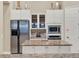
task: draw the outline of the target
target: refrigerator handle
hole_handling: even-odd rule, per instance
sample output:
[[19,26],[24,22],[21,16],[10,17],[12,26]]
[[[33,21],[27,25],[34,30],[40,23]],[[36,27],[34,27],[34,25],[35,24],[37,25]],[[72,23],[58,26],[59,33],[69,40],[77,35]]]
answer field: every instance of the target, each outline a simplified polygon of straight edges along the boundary
[[18,36],[20,36],[20,30],[17,30]]
[[18,36],[20,36],[20,30],[19,21],[16,22],[18,22],[17,31]]

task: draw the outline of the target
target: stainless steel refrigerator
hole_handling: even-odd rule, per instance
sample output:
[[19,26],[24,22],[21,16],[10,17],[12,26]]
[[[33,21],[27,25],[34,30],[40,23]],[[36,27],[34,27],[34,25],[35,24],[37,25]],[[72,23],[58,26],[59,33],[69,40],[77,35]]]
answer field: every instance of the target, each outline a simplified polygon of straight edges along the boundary
[[11,20],[10,24],[11,22],[10,26],[11,24],[11,53],[14,53],[16,54],[19,53],[17,54],[22,53],[22,44],[26,41],[24,40],[29,40],[29,21],[27,20]]

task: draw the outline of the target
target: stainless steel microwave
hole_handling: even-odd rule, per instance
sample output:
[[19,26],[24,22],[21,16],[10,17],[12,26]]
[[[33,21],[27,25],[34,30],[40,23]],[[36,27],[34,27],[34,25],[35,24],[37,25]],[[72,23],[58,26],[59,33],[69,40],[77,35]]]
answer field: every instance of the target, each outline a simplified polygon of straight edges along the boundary
[[57,34],[61,33],[61,25],[48,25],[48,34],[55,34],[53,33]]

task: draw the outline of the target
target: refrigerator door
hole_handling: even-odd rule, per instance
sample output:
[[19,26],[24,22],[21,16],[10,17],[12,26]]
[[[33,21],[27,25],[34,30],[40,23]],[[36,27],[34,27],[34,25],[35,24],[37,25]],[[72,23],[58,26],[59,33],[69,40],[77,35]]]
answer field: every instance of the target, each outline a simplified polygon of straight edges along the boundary
[[11,53],[17,53],[18,49],[17,48],[17,38],[18,32],[17,34],[18,24],[16,23],[19,23],[15,20],[11,20]]
[[17,40],[17,36],[11,36],[11,52],[12,54],[17,53],[18,53],[18,48],[17,45],[18,47]]
[[17,25],[18,27],[17,20],[11,20],[11,29],[13,30],[17,30]]
[[19,24],[20,34],[20,51],[22,54],[22,46],[21,45],[26,41],[24,40],[29,40],[29,21],[27,20],[21,20],[20,22],[19,20]]

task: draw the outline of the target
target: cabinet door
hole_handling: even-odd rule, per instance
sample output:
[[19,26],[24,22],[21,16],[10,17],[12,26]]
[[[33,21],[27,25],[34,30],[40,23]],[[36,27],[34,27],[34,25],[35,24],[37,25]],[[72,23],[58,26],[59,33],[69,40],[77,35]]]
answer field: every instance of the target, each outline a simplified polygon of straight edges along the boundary
[[14,20],[20,19],[20,10],[11,10],[11,18],[9,19],[13,20],[16,19]]
[[31,18],[30,14],[31,15],[29,10],[20,10],[20,19],[22,20],[26,19],[27,20],[32,20],[29,18]]
[[35,52],[33,53],[40,54],[44,54],[45,52],[45,47],[43,46],[35,46]]
[[47,10],[46,17],[46,23],[49,24],[62,24],[63,22],[63,13],[64,15],[63,10]]
[[46,46],[45,48],[47,53],[58,53],[58,46]]
[[34,14],[30,17],[32,18],[31,22],[32,28],[38,28],[38,15],[36,14]]
[[59,46],[58,48],[58,52],[61,53],[70,53],[71,51],[71,46]]
[[45,28],[45,15],[44,14],[40,14],[39,17],[39,28]]
[[34,54],[34,48],[35,50],[34,46],[23,46],[22,53],[25,54]]

